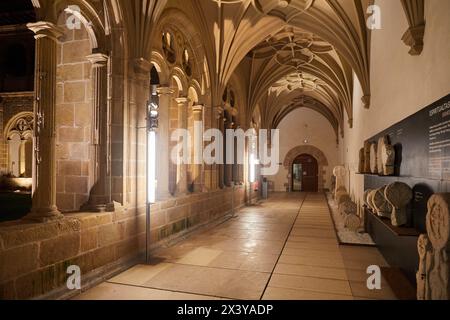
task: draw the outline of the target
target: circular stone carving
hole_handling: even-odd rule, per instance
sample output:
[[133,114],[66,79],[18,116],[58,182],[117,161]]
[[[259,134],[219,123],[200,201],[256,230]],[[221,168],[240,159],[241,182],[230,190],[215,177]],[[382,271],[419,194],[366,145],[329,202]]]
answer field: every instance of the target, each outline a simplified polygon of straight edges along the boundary
[[378,190],[371,190],[368,195],[367,197],[367,201],[369,206],[373,213],[376,213],[376,207],[374,206],[373,199],[377,191]]
[[373,174],[378,174],[377,159],[377,145],[376,143],[372,143],[370,149],[370,172]]
[[338,205],[339,206],[344,203],[347,202],[351,201],[351,200],[350,196],[346,193],[342,193],[338,195],[336,200]]
[[351,214],[349,215],[347,215],[344,219],[344,226],[349,229],[353,231],[357,231],[359,228],[361,224],[361,220],[358,216]]
[[363,197],[364,204],[369,208],[370,208],[370,206],[368,201],[368,197],[369,193],[373,190],[369,189],[365,191]]
[[377,189],[373,197],[372,201],[378,215],[378,216],[383,217],[391,217],[392,211],[392,207],[385,197],[385,192],[386,186],[379,189]]
[[356,215],[358,209],[356,203],[355,203],[352,201],[346,201],[339,206],[339,214],[340,212],[341,216],[352,215]]
[[401,226],[407,224],[407,214],[406,207],[413,198],[413,193],[411,188],[407,184],[399,182],[395,182],[395,183],[388,185],[385,190],[385,196],[386,200],[390,203],[393,208],[392,214],[391,216],[393,226]]
[[428,202],[428,211],[426,221],[428,236],[435,250],[441,250],[449,246],[450,234],[450,216],[449,212],[450,204],[450,195],[446,194],[437,194],[432,196]]

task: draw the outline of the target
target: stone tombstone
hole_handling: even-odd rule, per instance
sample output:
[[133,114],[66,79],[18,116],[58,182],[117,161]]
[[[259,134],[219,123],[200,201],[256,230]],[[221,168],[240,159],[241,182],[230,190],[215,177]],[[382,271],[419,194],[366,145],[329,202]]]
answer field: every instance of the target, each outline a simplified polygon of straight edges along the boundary
[[383,167],[382,162],[381,152],[382,146],[383,144],[387,144],[389,143],[388,138],[388,136],[383,136],[378,139],[377,146],[377,164],[378,174],[383,175],[382,168]]
[[368,193],[367,200],[369,207],[373,213],[376,213],[376,208],[373,202],[373,199],[377,191],[378,190],[372,190]]
[[339,206],[339,212],[341,216],[352,215],[357,215],[358,207],[357,209],[357,204],[352,201],[346,201]]
[[346,215],[344,219],[344,227],[348,229],[355,232],[360,228],[361,224],[361,220],[359,216],[352,214],[348,214],[350,215]]
[[432,246],[427,234],[423,234],[419,236],[417,247],[418,247],[419,261],[419,266],[418,270],[416,274],[417,286],[417,300],[430,300],[430,293],[428,279],[429,270],[431,266],[432,250]]
[[372,201],[376,211],[377,215],[381,217],[385,217],[390,218],[392,213],[392,205],[386,200],[385,195],[385,190],[387,186],[375,190],[377,191],[374,193]]
[[337,196],[336,201],[338,205],[339,206],[346,202],[352,201],[351,200],[351,199],[348,193],[344,192],[346,193],[339,193]]
[[345,188],[345,184],[346,170],[344,166],[336,166],[333,170],[333,175],[334,175],[336,179],[335,186],[335,193],[334,191],[335,199],[337,193],[341,188]]
[[407,206],[413,198],[413,192],[411,188],[407,184],[400,182],[394,182],[386,187],[385,192],[385,197],[387,201],[391,204],[393,211],[392,209],[391,221],[393,226],[404,226],[407,222]]
[[377,154],[377,145],[376,143],[372,143],[370,149],[370,173],[374,174],[378,174]]
[[450,283],[449,279],[450,267],[449,257],[450,251],[450,193],[445,194],[437,194],[432,196],[428,202],[428,210],[426,222],[428,237],[432,245],[431,261],[427,267],[427,289],[429,291],[427,298],[434,300],[450,300]]
[[387,135],[385,139],[381,140],[378,146],[378,150],[379,156],[378,163],[379,161],[378,170],[380,175],[389,176],[394,175],[395,171],[395,157],[396,155],[394,147],[390,144]]
[[363,195],[363,200],[365,205],[369,208],[370,208],[369,202],[368,201],[368,197],[370,192],[374,190],[369,189],[365,191]]
[[371,173],[370,159],[370,155],[371,143],[369,142],[365,142],[364,145],[364,173]]
[[365,168],[365,150],[366,149],[362,148],[359,153],[359,159],[358,172],[361,173],[366,173]]

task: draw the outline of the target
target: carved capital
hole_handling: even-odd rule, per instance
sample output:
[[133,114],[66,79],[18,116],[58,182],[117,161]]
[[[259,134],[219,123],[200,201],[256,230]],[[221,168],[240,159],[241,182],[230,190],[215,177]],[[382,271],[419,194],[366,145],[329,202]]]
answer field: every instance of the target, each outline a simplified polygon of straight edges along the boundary
[[162,87],[158,87],[156,91],[160,97],[164,95],[169,95],[167,96],[173,95],[175,91],[171,88],[167,86],[160,86]]
[[179,107],[184,107],[188,105],[191,100],[189,98],[185,97],[178,97],[180,98],[175,98],[175,100],[177,103]]
[[364,95],[361,99],[363,103],[364,107],[364,108],[369,109],[370,107],[371,100],[371,96],[369,95]]
[[202,105],[195,105],[192,107],[192,111],[195,113],[199,113],[203,111],[204,106]]
[[409,52],[409,54],[414,55],[420,55],[423,50],[424,43],[423,41],[425,29],[425,25],[419,25],[421,26],[414,27],[410,27],[403,36],[402,39],[405,44],[411,48]]
[[405,13],[409,25],[409,29],[405,33],[402,38],[404,43],[411,48],[408,54],[415,55],[420,55],[423,49],[424,42],[423,41],[425,30],[425,19],[424,0],[401,0]]
[[138,58],[140,59],[134,59],[133,62],[134,71],[139,74],[146,74],[150,73],[150,72],[152,65],[149,61],[143,58]]
[[93,67],[102,67],[106,66],[109,58],[106,54],[98,53],[94,53],[96,54],[93,54],[86,56],[86,59],[90,61],[91,62]]
[[64,32],[63,29],[50,22],[42,21],[41,21],[33,23],[29,23],[26,25],[28,29],[35,33],[35,39],[45,38],[46,37],[56,41],[62,36]]

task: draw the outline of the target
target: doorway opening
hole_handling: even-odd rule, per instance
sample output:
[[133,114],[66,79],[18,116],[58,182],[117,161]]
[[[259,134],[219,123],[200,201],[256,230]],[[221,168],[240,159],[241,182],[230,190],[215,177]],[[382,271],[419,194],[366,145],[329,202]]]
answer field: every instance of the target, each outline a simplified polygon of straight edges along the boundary
[[318,173],[319,173],[317,160],[312,156],[308,154],[302,154],[296,158],[293,162],[292,166],[292,192],[318,192]]

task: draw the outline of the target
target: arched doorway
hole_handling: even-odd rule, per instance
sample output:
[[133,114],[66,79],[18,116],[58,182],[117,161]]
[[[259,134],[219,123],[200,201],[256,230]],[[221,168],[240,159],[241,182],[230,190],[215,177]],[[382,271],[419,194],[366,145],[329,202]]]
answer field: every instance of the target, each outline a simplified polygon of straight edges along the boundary
[[323,192],[326,180],[325,176],[327,171],[326,170],[329,164],[327,159],[324,153],[319,149],[311,145],[304,145],[295,147],[289,151],[286,155],[283,163],[285,168],[288,172],[287,179],[288,191],[294,191],[292,178],[293,174],[293,164],[296,159],[302,155],[308,155],[314,158],[317,163],[318,169],[317,168],[318,174],[317,173],[318,179],[318,186],[317,188],[318,192]]
[[302,154],[296,158],[293,162],[292,167],[292,191],[297,192],[318,192],[318,173],[319,173],[317,160],[312,156],[308,154]]

